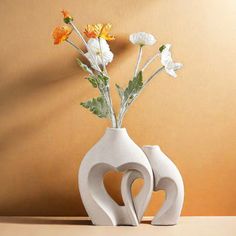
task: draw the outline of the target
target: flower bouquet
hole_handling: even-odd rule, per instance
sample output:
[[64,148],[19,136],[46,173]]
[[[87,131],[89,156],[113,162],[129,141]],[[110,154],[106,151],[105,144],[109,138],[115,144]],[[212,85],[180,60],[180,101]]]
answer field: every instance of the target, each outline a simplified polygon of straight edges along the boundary
[[[78,64],[84,71],[88,73],[87,79],[93,87],[98,89],[100,95],[97,97],[81,103],[83,107],[89,110],[100,118],[107,118],[111,120],[112,126],[114,128],[122,128],[122,122],[127,111],[131,105],[137,98],[144,89],[160,72],[165,71],[171,76],[175,78],[177,76],[175,71],[181,68],[182,64],[173,61],[170,50],[171,46],[170,44],[162,45],[156,53],[140,67],[144,47],[154,45],[156,42],[156,38],[151,34],[144,32],[133,33],[128,37],[131,43],[138,46],[138,56],[132,79],[129,81],[127,86],[123,89],[120,85],[116,84],[116,88],[120,98],[120,109],[117,115],[114,110],[110,90],[110,78],[106,66],[113,61],[113,54],[110,49],[108,41],[116,40],[114,36],[110,34],[111,24],[91,24],[86,27],[84,31],[84,37],[79,29],[74,23],[73,18],[67,11],[63,10],[62,12],[66,25],[56,27],[52,34],[54,40],[54,44],[59,44],[64,41],[66,42],[76,49],[80,55],[84,57],[88,60],[88,64],[83,63],[79,57],[77,59]],[[162,66],[156,69],[150,77],[145,80],[143,78],[143,73],[153,61],[159,58],[160,59]],[[86,53],[68,38],[73,31],[78,36],[85,46]]]
[[[114,110],[110,90],[110,78],[106,66],[113,61],[113,54],[110,49],[108,42],[115,39],[114,35],[110,35],[111,24],[101,24],[87,25],[84,31],[84,37],[74,23],[73,18],[67,11],[62,11],[66,25],[57,27],[53,32],[54,44],[58,44],[65,41],[77,50],[79,54],[87,59],[87,64],[83,63],[80,58],[77,58],[78,65],[88,74],[87,79],[93,87],[98,89],[100,95],[80,104],[84,107],[100,118],[109,118],[112,124],[112,128],[108,128],[102,138],[90,149],[81,162],[79,173],[79,188],[82,201],[88,214],[95,225],[138,225],[142,218],[151,197],[152,192],[163,188],[167,193],[167,198],[161,209],[152,222],[153,225],[171,225],[176,224],[182,208],[183,200],[183,184],[181,176],[177,169],[164,153],[156,146],[147,146],[142,149],[134,143],[127,133],[126,129],[122,128],[122,122],[125,115],[130,106],[144,89],[161,71],[166,71],[171,77],[176,77],[175,71],[181,68],[182,64],[173,62],[170,51],[171,45],[169,44],[162,45],[154,55],[140,67],[144,47],[155,44],[156,40],[154,36],[148,33],[142,32],[135,33],[130,35],[129,39],[133,44],[138,46],[138,56],[132,79],[128,83],[127,87],[123,89],[120,85],[116,84],[116,88],[120,98],[120,109],[117,116]],[[109,195],[106,190],[102,179],[108,170],[124,172],[121,184],[121,190],[124,206],[118,205]],[[150,77],[145,80],[143,78],[143,73],[153,61],[159,58],[162,66],[154,71]],[[131,191],[131,186],[136,178],[144,178],[144,184],[142,190],[133,198]],[[85,52],[68,38],[72,32],[76,33],[85,45]]]

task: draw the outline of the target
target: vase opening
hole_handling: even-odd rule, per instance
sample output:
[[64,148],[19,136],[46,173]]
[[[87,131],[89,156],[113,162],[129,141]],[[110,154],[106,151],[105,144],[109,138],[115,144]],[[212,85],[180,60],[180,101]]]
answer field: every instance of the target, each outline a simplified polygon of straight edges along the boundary
[[108,127],[107,130],[112,131],[126,131],[126,128],[112,128]]
[[161,148],[157,145],[144,145],[143,148],[146,149],[159,149]]

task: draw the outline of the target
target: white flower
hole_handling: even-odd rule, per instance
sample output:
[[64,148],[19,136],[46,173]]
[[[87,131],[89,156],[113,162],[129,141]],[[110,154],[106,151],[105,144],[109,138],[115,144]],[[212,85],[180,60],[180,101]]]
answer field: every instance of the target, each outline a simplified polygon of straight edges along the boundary
[[177,76],[175,72],[176,70],[180,69],[183,65],[181,63],[177,63],[173,62],[171,55],[171,54],[170,50],[171,46],[170,44],[165,44],[167,45],[164,45],[162,50],[161,51],[161,62],[163,66],[164,66],[167,73],[173,77],[176,78]]
[[151,45],[155,44],[156,41],[155,37],[151,34],[144,32],[137,32],[139,33],[134,33],[129,36],[129,40],[134,44],[137,44],[141,46],[147,45]]
[[[88,52],[84,54],[89,61],[91,65],[94,69],[99,70],[98,66],[103,65],[103,62],[105,66],[113,60],[113,54],[110,50],[109,46],[105,39],[102,38],[98,39],[92,38],[88,40]],[[99,45],[99,41],[100,39],[100,43]]]

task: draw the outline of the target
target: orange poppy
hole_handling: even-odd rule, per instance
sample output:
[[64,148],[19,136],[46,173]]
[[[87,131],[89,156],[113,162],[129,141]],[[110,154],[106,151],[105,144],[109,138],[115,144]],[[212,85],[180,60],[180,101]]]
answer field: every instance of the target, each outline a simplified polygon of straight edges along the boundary
[[70,27],[66,26],[59,26],[55,28],[52,34],[52,35],[54,39],[54,44],[58,44],[64,41],[68,38],[72,31],[72,29]]

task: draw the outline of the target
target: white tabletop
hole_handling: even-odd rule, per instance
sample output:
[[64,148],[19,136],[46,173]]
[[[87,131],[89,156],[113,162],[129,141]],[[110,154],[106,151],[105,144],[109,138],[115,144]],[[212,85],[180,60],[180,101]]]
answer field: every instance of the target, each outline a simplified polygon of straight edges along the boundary
[[[0,217],[0,235],[3,236],[72,236],[104,236],[108,235],[117,236],[150,236],[154,235],[161,236],[230,236],[236,236],[236,216],[228,216],[224,217],[181,217],[178,225],[174,226],[151,226],[148,221],[144,222],[137,227],[127,226],[120,226],[116,227],[108,226],[94,226],[87,220],[83,220],[86,218],[74,217]],[[144,219],[148,220],[148,218]]]

